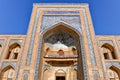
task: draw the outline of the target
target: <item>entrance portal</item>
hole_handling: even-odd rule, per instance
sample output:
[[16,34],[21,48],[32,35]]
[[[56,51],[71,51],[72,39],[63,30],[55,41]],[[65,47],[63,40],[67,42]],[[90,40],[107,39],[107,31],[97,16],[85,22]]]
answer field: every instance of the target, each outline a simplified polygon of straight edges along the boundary
[[65,80],[65,76],[56,76],[56,80]]
[[[39,70],[42,70],[38,72],[40,72],[42,77],[41,76],[41,80],[80,80],[78,79],[84,80],[83,68],[79,66],[81,66],[83,65],[82,62],[82,57],[81,53],[80,40],[79,40],[80,38],[78,34],[73,30],[63,25],[59,25],[54,28],[46,32],[43,36],[43,41],[41,49],[41,56],[40,60],[41,62]],[[80,71],[80,75],[82,72],[82,75],[78,76],[76,75],[79,74]],[[78,68],[79,67],[81,68]]]

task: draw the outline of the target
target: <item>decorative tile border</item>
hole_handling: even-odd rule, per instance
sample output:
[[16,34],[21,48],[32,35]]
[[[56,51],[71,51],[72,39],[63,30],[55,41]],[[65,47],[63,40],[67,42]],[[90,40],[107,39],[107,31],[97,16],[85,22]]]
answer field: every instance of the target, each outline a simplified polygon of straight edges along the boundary
[[30,41],[30,43],[27,55],[26,66],[29,66],[31,62],[32,54],[34,41],[35,36],[36,32],[37,24],[39,16],[40,9],[38,9],[36,15],[34,24],[31,36]]
[[85,27],[86,25],[87,38],[88,38],[87,41],[88,39],[88,44],[90,53],[90,57],[92,65],[95,66],[97,65],[96,62],[95,56],[94,49],[91,38],[90,31],[88,24],[88,22],[86,14],[85,9],[82,9],[84,17]]
[[[18,64],[18,70],[16,76],[16,80],[18,80],[18,75],[19,75],[22,64],[22,58],[24,55],[23,50],[24,52],[24,48],[23,47],[20,58],[20,62]],[[25,41],[23,45],[24,47],[25,45]],[[23,40],[26,41],[26,38]],[[21,43],[21,45],[22,45],[22,44]]]
[[37,80],[38,78],[38,74],[40,61],[41,53],[40,53],[42,45],[41,47],[42,43],[42,41],[43,35],[41,35],[39,41],[38,54],[37,53],[36,66],[34,76],[34,80]]

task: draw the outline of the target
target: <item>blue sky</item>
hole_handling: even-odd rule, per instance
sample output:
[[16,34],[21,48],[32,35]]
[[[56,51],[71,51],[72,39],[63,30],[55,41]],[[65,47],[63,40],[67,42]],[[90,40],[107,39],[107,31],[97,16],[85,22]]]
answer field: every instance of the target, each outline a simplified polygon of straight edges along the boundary
[[33,3],[87,3],[89,4],[92,18],[95,31],[96,35],[120,35],[120,0],[0,0],[0,34],[26,34],[28,29],[30,19],[32,8]]

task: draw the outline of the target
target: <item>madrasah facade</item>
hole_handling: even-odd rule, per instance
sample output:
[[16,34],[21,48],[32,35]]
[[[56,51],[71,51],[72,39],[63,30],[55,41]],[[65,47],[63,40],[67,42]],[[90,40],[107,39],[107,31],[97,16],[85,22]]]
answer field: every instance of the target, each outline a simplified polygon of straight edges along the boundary
[[32,11],[31,18],[28,31],[26,35],[0,35],[0,80],[120,80],[120,36],[117,36],[95,35],[88,4],[53,4],[49,3],[41,4],[37,3],[33,5],[33,9]]

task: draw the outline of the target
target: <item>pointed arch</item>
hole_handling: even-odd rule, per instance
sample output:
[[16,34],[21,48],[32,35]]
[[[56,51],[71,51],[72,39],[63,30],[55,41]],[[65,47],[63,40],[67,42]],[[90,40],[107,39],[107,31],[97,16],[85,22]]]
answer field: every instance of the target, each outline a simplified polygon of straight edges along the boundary
[[111,44],[107,43],[106,43],[101,46],[103,50],[104,59],[117,59],[117,55],[115,50],[113,46]]
[[64,52],[61,48],[57,53],[60,55],[58,56],[63,56],[64,54]]
[[115,80],[120,79],[120,69],[117,67],[113,65],[109,67],[109,76],[110,80]]
[[109,68],[112,70],[116,72],[117,73],[118,73],[120,79],[120,68],[117,67],[113,65]]
[[16,43],[11,44],[8,49],[7,53],[5,57],[5,59],[11,59],[9,58],[13,59],[17,59],[19,51],[20,51],[21,45],[20,47],[19,43],[15,42]]
[[[81,34],[80,34],[80,31],[77,30],[76,29],[70,26],[68,24],[65,24],[66,23],[61,22],[52,26],[52,27],[50,27],[45,30],[43,30],[42,34],[43,34],[43,38],[46,38],[49,37],[50,35],[55,34],[55,33],[52,32],[63,32],[64,33],[65,32],[65,34],[69,34],[72,35],[72,37],[74,37],[77,40],[80,39]],[[78,42],[78,41],[75,41],[75,42]],[[49,34],[49,36],[48,35]],[[74,35],[74,36],[73,36]],[[57,42],[56,43],[57,43]]]
[[5,80],[9,79],[13,79],[15,74],[15,69],[10,65],[7,66],[0,71],[0,80],[2,80],[7,79]]
[[77,51],[76,47],[72,47],[72,51],[74,55],[77,55]]
[[12,44],[8,47],[10,48],[11,48],[11,49],[16,47],[17,46],[21,48],[21,45],[18,43],[16,42]]
[[101,46],[109,49],[112,51],[114,50],[114,49],[112,45],[108,43],[105,43]]

